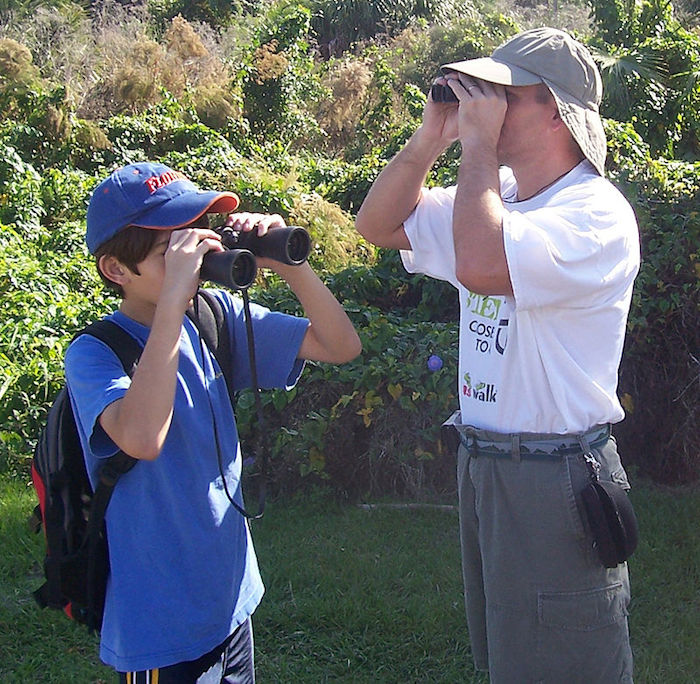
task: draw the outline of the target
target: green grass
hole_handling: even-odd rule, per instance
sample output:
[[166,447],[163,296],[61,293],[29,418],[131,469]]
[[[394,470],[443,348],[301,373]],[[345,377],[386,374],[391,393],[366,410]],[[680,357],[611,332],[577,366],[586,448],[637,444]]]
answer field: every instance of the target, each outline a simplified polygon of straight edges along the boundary
[[[252,525],[267,592],[254,620],[258,682],[297,683],[346,682],[350,683],[485,682],[473,673],[462,604],[457,518],[455,511],[433,510],[362,509],[337,505],[318,498],[308,502],[271,503],[264,519]],[[630,564],[633,595],[630,622],[638,683],[689,684],[700,681],[700,538],[696,531],[700,514],[700,491],[696,488],[668,490],[642,483],[632,493],[643,533],[640,545]],[[33,490],[17,479],[0,478],[0,682],[113,682],[115,676],[98,662],[96,640],[59,613],[37,609],[29,593],[40,581],[41,538],[26,532],[25,520],[34,503]]]

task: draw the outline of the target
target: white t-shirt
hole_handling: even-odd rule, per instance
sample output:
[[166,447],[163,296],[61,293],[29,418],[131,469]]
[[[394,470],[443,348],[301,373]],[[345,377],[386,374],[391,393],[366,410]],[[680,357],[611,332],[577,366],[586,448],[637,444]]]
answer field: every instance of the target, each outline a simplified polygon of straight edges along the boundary
[[619,422],[625,415],[616,394],[619,367],[634,279],[640,264],[639,234],[634,212],[620,192],[585,160],[546,190],[527,201],[515,201],[517,189],[511,170],[501,167],[501,194],[504,199],[503,236],[514,297],[488,296],[471,293],[456,280],[452,217],[456,187],[424,189],[417,207],[403,226],[413,249],[400,252],[406,269],[412,273],[422,273],[452,283],[459,291],[460,306],[459,395],[463,423],[501,432],[541,432],[561,434],[580,432],[598,424]]

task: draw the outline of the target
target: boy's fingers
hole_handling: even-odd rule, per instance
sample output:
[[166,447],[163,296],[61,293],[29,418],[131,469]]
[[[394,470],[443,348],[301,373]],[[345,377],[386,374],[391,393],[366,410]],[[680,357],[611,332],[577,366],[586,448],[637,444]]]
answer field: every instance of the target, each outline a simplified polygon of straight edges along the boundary
[[287,226],[284,220],[280,215],[276,214],[272,214],[264,217],[259,223],[258,234],[262,235],[266,232],[271,228],[283,228]]
[[224,251],[224,247],[221,243],[220,239],[212,239],[210,236],[199,242],[197,249],[203,250],[204,252],[215,251]]
[[182,229],[173,230],[170,240],[170,245],[183,244],[189,240],[200,242],[207,240],[221,241],[221,236],[217,233],[209,229],[199,228],[184,228]]
[[277,214],[243,213],[235,213],[229,215],[226,220],[225,225],[239,231],[246,232],[255,229],[259,235],[264,235],[271,227],[276,226],[283,227],[286,225],[283,218]]

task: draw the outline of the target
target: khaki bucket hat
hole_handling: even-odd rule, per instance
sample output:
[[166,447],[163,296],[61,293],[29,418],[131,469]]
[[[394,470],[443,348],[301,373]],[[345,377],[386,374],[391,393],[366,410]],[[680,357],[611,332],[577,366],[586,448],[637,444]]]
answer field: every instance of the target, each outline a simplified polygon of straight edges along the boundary
[[588,49],[564,32],[553,28],[543,27],[522,32],[495,49],[491,56],[442,65],[442,72],[456,71],[487,81],[503,85],[522,86],[544,83],[550,90],[557,104],[560,116],[585,155],[603,177],[607,146],[599,110],[602,94],[602,83],[600,74]]

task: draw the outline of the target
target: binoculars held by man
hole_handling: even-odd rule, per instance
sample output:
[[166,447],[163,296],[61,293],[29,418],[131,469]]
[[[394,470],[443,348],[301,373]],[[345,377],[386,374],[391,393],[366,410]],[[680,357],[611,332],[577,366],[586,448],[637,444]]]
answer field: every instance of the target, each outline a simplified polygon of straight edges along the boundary
[[441,102],[445,103],[456,102],[458,101],[457,97],[448,85],[433,84],[431,88],[431,95],[434,102]]
[[283,228],[273,228],[262,236],[258,235],[255,229],[244,232],[235,231],[229,227],[213,228],[221,237],[225,250],[221,252],[209,252],[205,255],[200,272],[201,278],[235,290],[247,289],[255,279],[257,272],[256,257],[269,258],[287,264],[298,265],[306,261],[311,249],[311,241],[308,232],[300,227],[290,226]]

